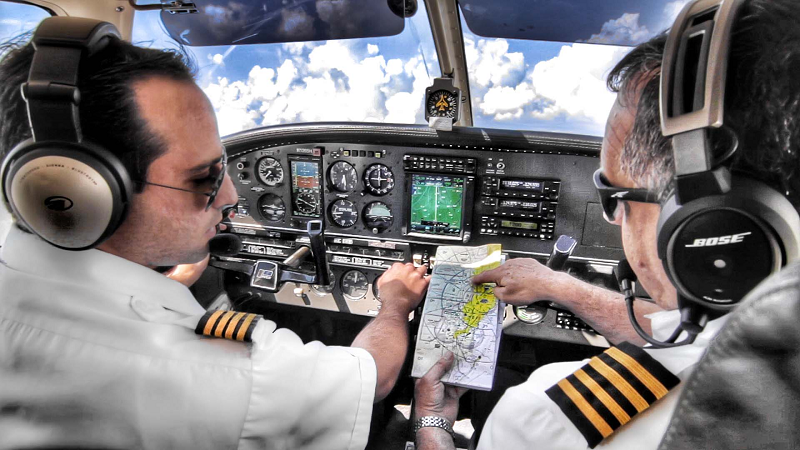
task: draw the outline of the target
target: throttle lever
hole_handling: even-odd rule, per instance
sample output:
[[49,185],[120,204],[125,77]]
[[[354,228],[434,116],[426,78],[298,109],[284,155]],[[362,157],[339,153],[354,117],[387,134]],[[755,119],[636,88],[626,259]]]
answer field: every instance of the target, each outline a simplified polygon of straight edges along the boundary
[[[560,235],[554,245],[550,255],[545,265],[552,270],[557,271],[563,270],[569,257],[575,249],[577,242],[574,238],[566,235]],[[553,303],[549,301],[539,301],[527,306],[514,306],[513,310],[516,316],[522,321],[528,323],[538,323],[542,321],[546,313],[546,308]]]

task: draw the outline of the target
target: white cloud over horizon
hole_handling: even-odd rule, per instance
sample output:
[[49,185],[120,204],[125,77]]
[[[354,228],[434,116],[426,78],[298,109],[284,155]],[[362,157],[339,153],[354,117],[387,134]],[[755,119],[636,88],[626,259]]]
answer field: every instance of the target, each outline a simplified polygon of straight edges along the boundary
[[[320,44],[287,44],[282,46],[282,63],[277,67],[253,66],[245,79],[235,80],[220,76],[207,78],[203,88],[216,110],[221,136],[255,127],[289,123],[324,121],[355,121],[401,123],[422,123],[424,91],[431,83],[421,57],[386,59],[378,45],[341,41],[330,41]],[[575,124],[571,129],[591,134],[600,134],[615,96],[606,89],[605,78],[608,72],[629,49],[615,46],[584,44],[564,44],[557,55],[547,60],[527,60],[524,52],[511,50],[508,41],[501,39],[479,39],[469,35],[465,41],[476,122],[480,116],[500,127],[502,122],[563,121]],[[219,53],[207,57],[216,63]]]
[[[415,123],[421,112],[424,90],[430,83],[421,57],[414,57],[405,61],[398,59],[385,60],[377,45],[370,44],[356,48],[342,41],[330,41],[321,45],[284,45],[285,58],[278,68],[253,66],[246,80],[230,80],[224,77],[218,77],[203,87],[216,110],[221,136],[254,127],[286,123],[322,121],[361,121]],[[357,53],[366,53],[367,57],[359,58]]]
[[598,44],[625,45],[635,45],[648,39],[655,34],[646,28],[648,27],[639,24],[640,13],[625,13],[617,19],[610,20],[603,24],[600,33],[592,35],[587,42]]

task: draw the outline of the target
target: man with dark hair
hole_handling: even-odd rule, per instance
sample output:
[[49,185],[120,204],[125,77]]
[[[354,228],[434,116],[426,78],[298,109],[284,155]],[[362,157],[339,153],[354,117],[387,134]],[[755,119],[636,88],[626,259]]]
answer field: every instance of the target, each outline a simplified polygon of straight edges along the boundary
[[[396,264],[381,278],[382,306],[380,313],[356,338],[352,347],[327,347],[317,342],[303,344],[297,335],[255,315],[222,311],[210,319],[185,286],[153,270],[157,267],[194,263],[208,257],[210,240],[221,223],[224,211],[238,201],[237,193],[225,170],[225,155],[211,104],[196,84],[183,59],[174,53],[139,48],[112,37],[108,46],[91,56],[84,56],[78,71],[79,117],[84,139],[118,155],[135,185],[127,217],[110,237],[91,250],[67,252],[14,225],[0,251],[0,445],[13,448],[228,448],[357,449],[366,446],[373,402],[384,398],[392,388],[404,361],[408,342],[408,313],[417,306],[428,284],[423,268]],[[19,86],[27,81],[35,51],[31,44],[9,49],[0,63],[0,151],[5,158],[15,145],[31,137],[27,107]],[[202,319],[221,337],[250,343],[199,336],[194,331]]]
[[[492,411],[479,439],[478,449],[548,448],[575,449],[601,445],[605,448],[656,448],[667,426],[683,385],[669,391],[670,386],[686,379],[726,319],[726,315],[709,323],[692,344],[671,348],[639,350],[626,343],[588,361],[551,364],[537,369],[524,384],[509,389]],[[800,84],[795,74],[800,70],[800,6],[795,0],[747,0],[734,24],[728,68],[724,128],[710,134],[717,164],[766,183],[798,206],[800,157]],[[618,95],[608,119],[601,155],[601,181],[612,187],[648,190],[653,202],[618,200],[606,220],[620,226],[625,253],[641,284],[656,302],[635,313],[658,340],[664,341],[680,322],[676,293],[657,254],[656,233],[662,202],[673,193],[674,166],[672,140],[662,136],[659,111],[660,72],[667,36],[661,35],[631,51],[610,73],[607,84]],[[630,325],[622,295],[589,285],[566,274],[554,272],[532,259],[515,259],[473,278],[475,283],[496,282],[495,295],[514,306],[549,299],[569,308],[614,342],[640,340]],[[457,413],[458,390],[442,385],[436,377],[424,377],[417,383],[417,416],[440,415],[452,421]],[[445,430],[429,425],[418,434],[418,449],[453,448]],[[679,377],[661,386],[647,376],[624,378],[624,372],[643,373],[622,352],[644,354],[642,366],[661,376],[664,368]],[[738,136],[739,148],[731,154],[731,129]]]

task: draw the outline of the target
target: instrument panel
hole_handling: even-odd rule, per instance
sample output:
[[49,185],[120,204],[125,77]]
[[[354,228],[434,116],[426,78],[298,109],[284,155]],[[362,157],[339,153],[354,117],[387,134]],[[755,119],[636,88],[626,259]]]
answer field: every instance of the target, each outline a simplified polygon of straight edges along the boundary
[[[376,283],[381,273],[396,262],[433,263],[438,245],[480,245],[499,242],[509,257],[547,258],[557,237],[565,233],[579,242],[567,266],[591,281],[613,287],[610,272],[622,254],[618,229],[604,222],[590,176],[599,164],[600,139],[571,136],[471,129],[438,132],[419,126],[359,125],[343,130],[337,125],[294,126],[260,129],[224,140],[231,162],[229,172],[239,194],[238,210],[231,229],[244,240],[240,259],[284,259],[309,241],[304,232],[308,220],[324,220],[327,256],[333,275],[333,286],[319,287],[289,284],[274,296],[274,302],[367,316],[377,314],[381,302]],[[554,314],[550,328],[563,330],[564,318]],[[511,323],[509,327],[538,327],[529,322]],[[532,329],[520,328],[523,336]],[[586,333],[576,328],[571,333]]]

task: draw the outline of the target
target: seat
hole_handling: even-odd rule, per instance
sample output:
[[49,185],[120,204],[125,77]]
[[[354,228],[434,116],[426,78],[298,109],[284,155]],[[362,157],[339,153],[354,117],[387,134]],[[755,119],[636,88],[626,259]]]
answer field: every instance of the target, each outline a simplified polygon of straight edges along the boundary
[[800,263],[794,263],[764,281],[746,297],[736,310],[732,312],[725,326],[705,354],[686,383],[671,421],[659,447],[660,450],[699,449],[800,449],[800,313]]

